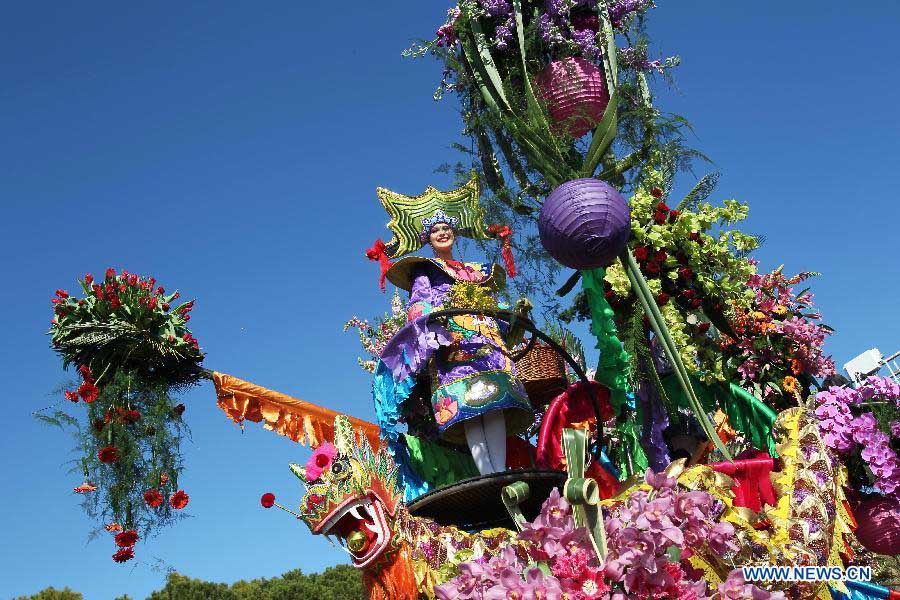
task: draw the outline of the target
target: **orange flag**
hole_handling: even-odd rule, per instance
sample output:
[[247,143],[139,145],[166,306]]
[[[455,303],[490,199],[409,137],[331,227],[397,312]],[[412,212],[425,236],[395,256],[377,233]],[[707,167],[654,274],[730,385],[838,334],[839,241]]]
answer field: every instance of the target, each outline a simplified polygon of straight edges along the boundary
[[[216,389],[218,406],[234,421],[243,427],[243,421],[263,422],[264,427],[304,445],[308,443],[312,448],[316,448],[325,441],[334,441],[334,418],[341,413],[318,406],[222,373],[214,372],[213,379]],[[365,435],[372,447],[378,449],[380,442],[379,428],[376,424],[352,417],[348,417],[355,431]]]

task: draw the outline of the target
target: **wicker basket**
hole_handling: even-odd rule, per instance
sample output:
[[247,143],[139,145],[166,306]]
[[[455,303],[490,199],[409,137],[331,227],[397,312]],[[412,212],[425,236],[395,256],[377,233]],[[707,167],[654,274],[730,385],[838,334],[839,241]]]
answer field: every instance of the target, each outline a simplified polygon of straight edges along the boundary
[[538,408],[543,408],[559,394],[567,388],[568,381],[566,375],[565,363],[562,357],[549,345],[537,341],[529,352],[515,362],[518,375],[525,387],[532,405]]

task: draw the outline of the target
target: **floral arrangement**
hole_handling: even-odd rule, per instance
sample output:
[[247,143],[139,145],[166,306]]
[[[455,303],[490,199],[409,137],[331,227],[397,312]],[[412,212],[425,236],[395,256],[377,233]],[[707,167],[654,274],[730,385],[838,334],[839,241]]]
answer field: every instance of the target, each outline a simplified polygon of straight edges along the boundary
[[859,389],[832,387],[818,393],[815,398],[817,405],[815,413],[819,419],[824,442],[845,458],[850,470],[851,481],[860,487],[871,483],[879,491],[888,495],[896,494],[900,487],[900,459],[897,449],[900,438],[900,385],[890,378],[870,377]]
[[387,343],[408,321],[404,301],[396,289],[391,301],[390,312],[376,319],[374,325],[356,316],[352,318],[345,324],[343,329],[345,332],[352,327],[356,329],[364,350],[369,358],[358,357],[357,361],[360,367],[372,374],[375,370],[377,360]]
[[732,325],[734,336],[723,335],[721,343],[726,360],[727,373],[736,381],[776,408],[783,408],[799,396],[805,396],[815,377],[823,378],[834,374],[834,361],[823,352],[823,343],[832,330],[827,326],[816,321],[821,318],[812,305],[813,296],[807,289],[795,294],[793,287],[815,274],[804,272],[788,279],[780,268],[770,273],[750,275],[746,285],[752,296],[750,306],[734,304],[735,317]]
[[148,376],[165,377],[166,381],[174,385],[194,382],[202,375],[198,365],[204,359],[198,343],[186,326],[195,302],[187,301],[173,307],[172,303],[181,296],[177,291],[167,294],[153,277],[143,277],[124,270],[120,273],[109,267],[102,281],[96,281],[89,272],[78,282],[85,296],[78,298],[61,289],[57,290],[53,300],[54,318],[51,322],[51,346],[63,358],[64,366],[87,364],[100,380],[111,366],[138,371]]
[[460,576],[434,589],[438,599],[533,597],[538,598],[605,599],[646,598],[711,599],[783,599],[781,592],[768,592],[744,583],[740,570],[733,571],[723,583],[711,591],[702,571],[692,567],[689,560],[693,553],[733,554],[739,545],[732,524],[717,520],[724,507],[706,492],[679,490],[674,479],[648,470],[644,477],[649,488],[636,491],[612,510],[606,521],[608,556],[601,562],[592,546],[586,528],[576,528],[571,507],[556,489],[544,503],[540,515],[531,523],[526,523],[517,537],[533,543],[527,555],[516,553],[511,547],[489,561],[481,558],[459,565]]
[[167,293],[153,278],[108,268],[102,282],[87,274],[79,282],[85,296],[79,298],[59,289],[52,300],[54,318],[51,324],[51,345],[63,358],[64,366],[78,364],[79,384],[63,391],[64,398],[72,403],[75,416],[64,410],[37,413],[38,420],[72,431],[80,459],[73,461],[72,473],[81,473],[84,482],[72,490],[83,497],[82,506],[88,515],[102,525],[92,534],[113,533],[117,550],[112,558],[118,563],[133,559],[135,544],[158,528],[173,523],[190,498],[177,486],[183,463],[180,445],[187,428],[182,419],[185,407],[171,396],[171,390],[197,381],[203,375],[199,364],[203,357],[198,343],[186,326],[194,304],[191,300],[172,308],[180,293]]

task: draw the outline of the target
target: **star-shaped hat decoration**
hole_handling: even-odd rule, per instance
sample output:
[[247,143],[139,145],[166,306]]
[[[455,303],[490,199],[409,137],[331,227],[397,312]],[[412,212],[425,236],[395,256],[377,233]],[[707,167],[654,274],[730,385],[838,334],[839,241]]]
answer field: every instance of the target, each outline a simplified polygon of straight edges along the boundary
[[469,181],[460,188],[444,192],[430,186],[419,196],[407,196],[382,188],[376,188],[379,199],[391,218],[387,225],[395,237],[385,245],[387,254],[391,259],[416,251],[424,245],[420,238],[425,221],[432,220],[438,211],[457,220],[456,234],[475,239],[485,239],[489,237],[484,224],[485,213],[479,202],[480,191],[477,175],[474,171]]

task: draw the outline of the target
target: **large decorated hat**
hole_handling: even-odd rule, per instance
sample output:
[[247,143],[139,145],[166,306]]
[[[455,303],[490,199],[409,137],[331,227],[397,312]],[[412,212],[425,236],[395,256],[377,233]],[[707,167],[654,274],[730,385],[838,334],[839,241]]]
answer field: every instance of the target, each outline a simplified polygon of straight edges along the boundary
[[459,188],[444,192],[430,186],[419,196],[408,196],[383,188],[377,188],[378,198],[391,218],[387,225],[394,237],[387,243],[378,240],[366,253],[369,259],[381,262],[381,286],[383,290],[385,276],[391,265],[391,260],[421,249],[428,241],[428,233],[435,224],[446,223],[452,227],[456,235],[476,239],[500,238],[503,242],[503,256],[510,276],[515,276],[515,267],[512,258],[510,237],[511,231],[509,227],[496,225],[484,225],[485,213],[479,202],[480,192],[477,173],[473,171],[468,182]]

